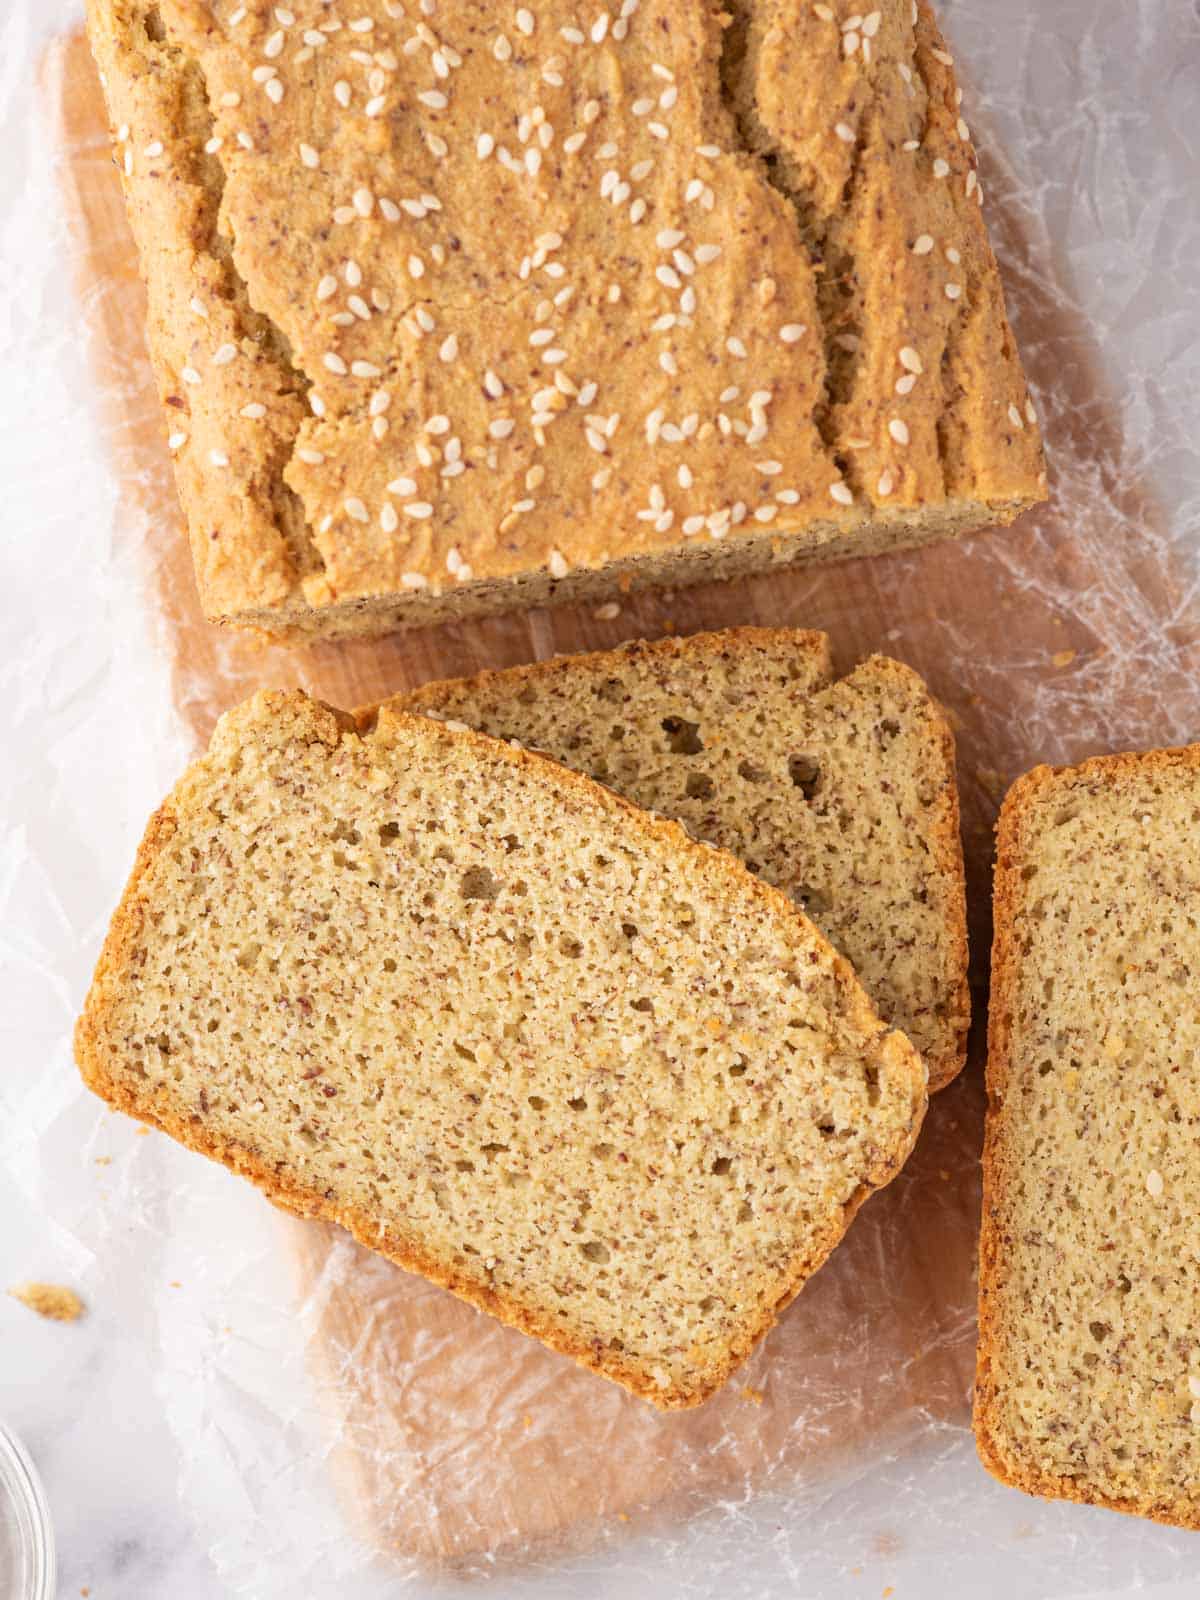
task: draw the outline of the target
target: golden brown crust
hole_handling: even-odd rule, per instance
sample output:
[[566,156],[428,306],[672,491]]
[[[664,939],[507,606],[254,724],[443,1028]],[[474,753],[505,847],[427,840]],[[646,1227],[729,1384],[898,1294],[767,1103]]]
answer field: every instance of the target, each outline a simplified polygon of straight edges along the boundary
[[[936,792],[926,808],[932,824],[926,841],[932,853],[934,874],[949,887],[945,897],[946,933],[950,951],[946,964],[948,988],[943,1000],[952,1036],[941,1050],[922,1049],[933,1093],[952,1083],[964,1065],[970,1020],[965,885],[953,734],[947,718],[918,673],[906,665],[875,654],[847,674],[847,682],[890,684],[920,705],[932,748],[927,771],[936,780]],[[549,684],[562,675],[577,672],[600,675],[622,662],[647,663],[698,656],[702,659],[776,651],[808,657],[813,692],[836,682],[828,636],[818,631],[745,626],[701,635],[632,641],[614,650],[562,657],[506,669],[485,669],[471,678],[430,683],[395,697],[387,705],[420,714],[436,710],[447,698],[502,689],[506,699],[514,699],[524,685]],[[371,726],[380,708],[374,706],[356,713],[361,727]]]
[[[288,636],[372,631],[515,606],[604,596],[623,582],[673,582],[918,543],[1011,517],[1045,495],[1041,447],[979,210],[975,163],[945,49],[928,9],[885,0],[867,36],[780,0],[734,5],[731,25],[702,0],[644,0],[612,36],[563,44],[577,20],[562,0],[542,0],[526,39],[479,0],[442,5],[436,21],[451,69],[435,78],[424,42],[380,8],[361,7],[371,34],[327,30],[320,50],[303,42],[318,17],[252,0],[240,22],[224,0],[89,0],[89,32],[102,72],[150,302],[148,327],[205,607],[210,616]],[[547,145],[526,126],[513,158],[504,108],[534,65]],[[475,155],[480,129],[495,147]]]
[[988,1102],[982,1163],[983,1193],[979,1261],[978,1335],[973,1424],[978,1454],[985,1467],[1001,1482],[1034,1495],[1089,1504],[1191,1530],[1200,1530],[1200,1509],[1190,1500],[1155,1497],[1115,1497],[1080,1479],[1047,1473],[1022,1455],[1018,1446],[1006,1437],[997,1415],[999,1395],[992,1363],[1007,1340],[998,1303],[1007,1272],[1001,1215],[1003,1189],[1009,1177],[1002,1154],[1006,1091],[1012,1070],[1012,1018],[1021,957],[1015,929],[1024,893],[1023,866],[1040,807],[1057,792],[1096,780],[1119,783],[1124,776],[1183,765],[1200,771],[1200,745],[1096,756],[1075,767],[1037,766],[1019,778],[1008,791],[998,819],[994,895],[994,922],[986,1074]]
[[[798,942],[821,951],[844,994],[847,1014],[865,1034],[874,1036],[875,1059],[886,1063],[888,1075],[906,1083],[912,1111],[890,1148],[878,1148],[876,1161],[840,1217],[804,1256],[789,1262],[779,1281],[773,1309],[729,1349],[726,1366],[693,1387],[659,1388],[645,1371],[608,1348],[599,1351],[563,1332],[556,1322],[431,1257],[414,1241],[380,1234],[378,1223],[359,1209],[341,1207],[271,1167],[239,1143],[214,1136],[198,1116],[183,1116],[153,1092],[140,1092],[122,1072],[115,1014],[149,905],[145,882],[158,858],[182,828],[190,806],[203,796],[204,759],[191,768],[149,822],[124,894],[111,923],[75,1034],[76,1061],[88,1086],[112,1104],[248,1178],[275,1203],[302,1216],[323,1218],[341,1224],[363,1244],[440,1284],[507,1323],[664,1408],[694,1405],[709,1397],[749,1353],[837,1243],[863,1200],[897,1173],[914,1144],[926,1108],[925,1068],[905,1037],[880,1023],[852,970],[782,893],[761,882],[730,856],[694,843],[677,824],[647,815],[620,796],[557,764],[473,732],[385,710],[374,721],[368,738],[384,744],[391,733],[417,728],[422,737],[460,741],[493,761],[530,772],[570,803],[571,797],[620,815],[646,850],[668,860],[680,878],[722,879],[733,897],[754,899],[774,921],[793,925]],[[300,739],[334,748],[345,738],[359,736],[352,719],[297,692],[263,692],[221,721],[212,743],[237,741],[240,719],[258,723],[269,717]]]

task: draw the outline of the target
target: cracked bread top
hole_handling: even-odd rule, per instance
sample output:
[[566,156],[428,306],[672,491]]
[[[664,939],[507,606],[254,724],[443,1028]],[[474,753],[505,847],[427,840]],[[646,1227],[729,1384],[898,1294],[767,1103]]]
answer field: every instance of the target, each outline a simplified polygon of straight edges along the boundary
[[512,8],[471,0],[298,0],[289,8],[236,0],[90,0],[90,19],[149,291],[149,328],[206,608],[215,617],[290,606],[327,608],[354,597],[455,592],[536,572],[552,578],[756,533],[817,547],[855,530],[971,508],[965,522],[1009,517],[1043,493],[1040,439],[979,212],[980,186],[949,58],[927,9],[897,0],[861,16],[842,6],[745,0],[725,11],[704,0],[629,0],[587,16],[560,0]]

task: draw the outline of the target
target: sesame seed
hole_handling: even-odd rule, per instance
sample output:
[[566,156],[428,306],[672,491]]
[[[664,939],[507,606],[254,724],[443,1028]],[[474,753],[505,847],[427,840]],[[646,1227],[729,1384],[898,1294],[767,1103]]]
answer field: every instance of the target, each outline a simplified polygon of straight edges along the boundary
[[873,38],[877,34],[882,20],[882,14],[878,9],[868,14],[863,20],[861,26],[861,31],[866,38]]
[[859,34],[852,29],[843,33],[842,43],[843,53],[847,58],[855,53],[859,45]]
[[423,260],[419,255],[412,254],[408,257],[407,264],[407,269],[411,278],[418,279],[424,275],[425,267]]
[[794,489],[787,488],[776,491],[775,495],[775,499],[779,502],[786,505],[794,505],[798,503],[800,498],[799,492]]
[[973,168],[967,172],[965,187],[965,193],[969,198],[977,187],[978,181],[977,174]]
[[258,420],[266,415],[266,406],[259,402],[249,402],[240,409],[239,414],[242,418],[249,420]]
[[1018,408],[1015,404],[1009,404],[1007,412],[1009,419],[1017,429],[1023,431],[1024,427],[1024,421]]
[[954,282],[949,282],[944,285],[944,291],[946,298],[953,301],[960,298],[962,291],[961,285]]
[[459,344],[457,336],[452,333],[446,337],[439,348],[439,358],[446,363],[452,362],[457,358],[459,351]]
[[551,576],[557,579],[565,578],[569,571],[569,565],[564,556],[557,550],[551,550],[548,560],[548,566]]
[[351,363],[351,372],[355,377],[371,379],[381,377],[382,369],[372,363],[362,360],[356,360]]
[[924,255],[933,251],[934,241],[931,235],[926,233],[918,236],[912,247],[912,253],[916,255]]
[[955,247],[947,247],[945,251],[945,257],[950,263],[956,265],[961,263],[961,254]]
[[912,347],[906,346],[899,349],[898,358],[901,364],[909,373],[919,374],[923,372],[923,365],[919,353]]
[[517,9],[514,20],[516,28],[525,36],[532,36],[535,26],[535,19],[528,8],[522,7]]
[[719,147],[711,144],[696,146],[696,153],[702,157],[709,159],[716,159],[720,157],[721,152]]
[[484,132],[477,136],[475,149],[477,158],[481,160],[487,159],[494,152],[495,144],[494,137],[489,133]]
[[365,218],[370,216],[374,208],[374,196],[370,190],[361,187],[356,189],[352,197],[352,203],[359,216]]
[[362,500],[352,496],[344,501],[344,509],[347,515],[353,520],[364,523],[369,522],[369,514]]
[[297,458],[305,464],[314,466],[321,465],[325,459],[323,452],[307,447],[298,447],[296,451]]
[[306,168],[315,169],[319,166],[319,155],[316,149],[309,144],[301,142],[298,147],[301,162]]
[[226,343],[218,347],[213,353],[212,362],[214,366],[221,366],[229,364],[235,359],[238,353],[237,346],[231,343]]
[[938,179],[942,179],[949,175],[951,169],[949,163],[942,158],[936,158],[932,165],[933,176]]
[[735,336],[732,336],[726,339],[726,351],[737,358],[745,358],[747,355],[747,350],[745,345],[741,339]]
[[1036,425],[1037,421],[1037,414],[1032,400],[1027,398],[1025,405],[1025,413],[1027,421],[1032,425]]
[[596,620],[605,621],[614,620],[620,613],[620,607],[618,603],[609,601],[596,608],[593,614]]
[[849,506],[853,504],[853,496],[851,491],[845,483],[839,480],[830,485],[829,491],[831,498],[840,504]]
[[447,96],[439,90],[426,90],[418,93],[417,98],[421,104],[431,109],[438,110],[445,109],[448,104]]
[[185,432],[173,432],[168,437],[168,446],[170,450],[174,452],[181,448],[186,441],[188,436]]
[[497,418],[490,423],[488,429],[490,436],[496,439],[503,439],[511,436],[516,423],[510,418]]
[[910,441],[909,429],[904,421],[898,418],[892,418],[888,424],[888,432],[891,438],[899,445],[906,446]]
[[656,236],[656,245],[661,249],[671,249],[684,241],[685,234],[679,230],[671,229],[663,229]]
[[198,385],[202,382],[200,373],[194,368],[190,366],[185,366],[181,371],[180,375],[184,383],[190,385]]
[[607,13],[601,13],[594,22],[590,30],[591,41],[595,44],[600,44],[604,39],[607,33],[610,19]]
[[402,509],[405,515],[416,520],[424,520],[430,518],[433,512],[433,507],[428,501],[412,501],[405,504]]
[[655,270],[655,276],[659,283],[668,288],[677,289],[681,287],[681,281],[677,272],[673,268],[661,263]]
[[755,520],[763,523],[767,523],[773,520],[777,514],[777,506],[768,504],[757,508],[754,513]]
[[885,498],[893,492],[894,484],[893,474],[889,469],[885,469],[880,475],[877,485],[877,493],[879,497]]
[[806,331],[806,324],[792,323],[782,326],[779,333],[780,339],[786,344],[796,343],[801,339]]
[[719,244],[707,243],[697,247],[695,251],[695,258],[698,263],[706,265],[718,259],[722,252]]
[[323,364],[328,371],[337,375],[346,375],[348,369],[345,362],[336,352],[328,351],[323,355]]
[[902,396],[911,393],[916,383],[916,374],[908,373],[897,379],[894,387],[895,393]]
[[428,585],[428,579],[422,574],[415,572],[404,572],[401,577],[401,586],[411,589],[425,589]]
[[1157,1198],[1164,1193],[1164,1181],[1161,1173],[1156,1170],[1152,1170],[1146,1175],[1145,1182],[1146,1189],[1152,1197]]
[[953,57],[950,54],[939,48],[935,48],[930,51],[934,58],[947,67],[952,67],[954,63]]

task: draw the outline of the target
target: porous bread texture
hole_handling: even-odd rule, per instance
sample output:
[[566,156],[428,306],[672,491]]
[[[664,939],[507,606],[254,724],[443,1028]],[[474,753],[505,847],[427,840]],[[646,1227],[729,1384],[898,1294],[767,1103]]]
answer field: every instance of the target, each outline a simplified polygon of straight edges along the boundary
[[1200,1013],[1195,1000],[1200,965],[1200,746],[1091,760],[1073,769],[1036,768],[1013,787],[1001,813],[997,861],[975,1424],[980,1456],[996,1477],[1031,1493],[1088,1502],[1193,1529],[1200,1528],[1200,1267],[1197,1252]]
[[636,804],[681,822],[691,834],[729,851],[796,901],[851,963],[881,1016],[905,1033],[924,1058],[933,1090],[950,1083],[963,1064],[970,1013],[963,871],[953,737],[944,715],[916,672],[900,663],[875,655],[841,678],[835,676],[827,635],[802,630],[745,628],[648,642],[428,685],[387,702],[393,709],[455,718],[496,737],[514,738],[614,788]]
[[951,62],[928,9],[888,0],[850,27],[850,9],[770,0],[629,0],[582,23],[568,0],[499,11],[484,0],[442,0],[428,19],[389,0],[295,0],[89,0],[89,21],[149,298],[148,332],[206,613],[290,636],[365,632],[557,599],[594,599],[635,584],[688,581],[926,542],[1014,516],[1046,490],[1039,430],[1008,326]]
[[865,1195],[895,1174],[912,1145],[925,1108],[925,1071],[909,1042],[880,1022],[848,965],[789,901],[734,861],[577,774],[466,729],[383,711],[368,733],[300,694],[261,694],[221,720],[210,747],[151,821],[76,1032],[83,1077],[106,1099],[246,1175],[287,1208],[342,1223],[356,1238],[664,1407],[698,1404],[724,1381],[830,1251]]

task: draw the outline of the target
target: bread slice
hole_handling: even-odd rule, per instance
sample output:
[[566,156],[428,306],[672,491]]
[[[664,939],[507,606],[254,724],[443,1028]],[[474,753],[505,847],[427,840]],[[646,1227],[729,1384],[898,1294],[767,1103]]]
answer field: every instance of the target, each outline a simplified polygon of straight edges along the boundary
[[1001,1480],[1032,1493],[1081,1501],[1200,1529],[1200,1256],[1197,1250],[1200,1015],[1195,982],[1200,966],[1200,746],[1091,760],[1073,769],[1036,768],[1013,787],[1001,813],[996,884],[975,1425],[982,1460]]
[[879,0],[862,33],[838,10],[784,0],[631,0],[582,12],[574,0],[499,7],[474,0],[330,7],[323,1],[88,0],[89,34],[105,85],[115,148],[148,292],[147,333],[205,612],[214,619],[290,637],[371,632],[659,583],[676,584],[921,544],[1011,519],[1046,493],[1039,426],[1007,320],[954,65],[924,0]]
[[894,1175],[912,1145],[925,1108],[925,1071],[910,1043],[879,1020],[849,966],[787,899],[734,861],[561,766],[468,730],[386,711],[364,728],[297,693],[261,694],[221,719],[207,755],[190,769],[149,825],[76,1032],[82,1075],[106,1099],[247,1176],[288,1209],[342,1223],[356,1238],[664,1407],[698,1404],[723,1382],[834,1246],[865,1196]]
[[964,885],[953,740],[946,718],[915,671],[877,655],[838,679],[824,633],[746,628],[566,657],[468,679],[431,684],[389,702],[398,709],[449,716],[496,736],[517,739],[611,786],[633,802],[682,822],[692,834],[728,850],[795,900],[851,962],[881,1015],[908,1036],[925,1060],[933,1090],[956,1076],[964,1060],[969,1011]]

